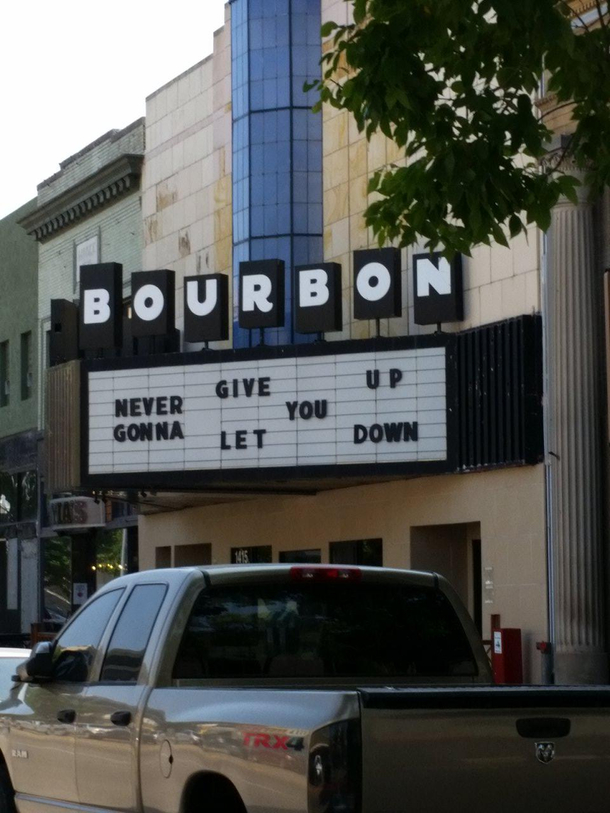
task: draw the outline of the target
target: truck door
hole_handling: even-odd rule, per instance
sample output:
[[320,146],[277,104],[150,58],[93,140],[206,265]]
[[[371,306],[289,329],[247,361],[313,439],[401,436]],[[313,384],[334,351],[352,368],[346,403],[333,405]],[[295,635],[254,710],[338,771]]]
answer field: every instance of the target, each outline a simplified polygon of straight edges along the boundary
[[[74,618],[60,635],[55,646],[55,676],[52,681],[42,684],[25,684],[14,690],[11,705],[1,712],[9,720],[12,777],[18,800],[22,794],[37,798],[41,804],[46,800],[73,803],[78,802],[75,765],[75,736],[85,704],[86,688],[104,631],[123,593],[122,588],[105,593],[94,599]],[[30,799],[30,809],[38,807],[38,801]]]
[[148,583],[134,586],[125,603],[110,638],[98,680],[90,683],[86,691],[86,709],[81,718],[76,741],[76,771],[79,802],[84,805],[116,811],[132,811],[139,808],[137,761],[137,736],[138,714],[147,688],[145,676],[140,680],[141,667],[150,636],[167,591],[167,584]]

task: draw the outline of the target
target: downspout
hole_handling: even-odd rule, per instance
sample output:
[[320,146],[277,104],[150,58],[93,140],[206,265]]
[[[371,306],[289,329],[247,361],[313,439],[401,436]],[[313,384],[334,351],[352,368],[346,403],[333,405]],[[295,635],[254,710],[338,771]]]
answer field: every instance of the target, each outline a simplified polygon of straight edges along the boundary
[[[547,564],[547,579],[548,647],[546,652],[542,654],[542,682],[547,683],[554,683],[554,658],[556,635],[555,608],[555,577],[554,554],[555,547],[553,513],[553,488],[551,467],[553,462],[550,452],[551,422],[550,407],[550,390],[549,341],[551,328],[549,322],[549,283],[548,232],[541,234],[540,247],[542,339],[543,369],[543,435],[544,441],[546,540]],[[543,68],[539,89],[539,98],[544,98],[546,91],[545,74]]]

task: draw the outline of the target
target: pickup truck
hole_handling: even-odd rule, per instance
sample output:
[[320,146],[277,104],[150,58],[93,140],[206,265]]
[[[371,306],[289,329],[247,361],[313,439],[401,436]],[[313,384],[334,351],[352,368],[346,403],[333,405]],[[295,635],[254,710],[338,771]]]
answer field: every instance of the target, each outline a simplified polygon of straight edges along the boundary
[[54,643],[41,643],[18,669],[14,686],[0,704],[0,813],[84,813],[382,813],[501,812],[606,813],[610,808],[609,691],[603,688],[492,687],[488,662],[472,621],[449,584],[437,574],[372,568],[273,565],[209,567],[151,571],[119,578],[104,587],[69,621]]

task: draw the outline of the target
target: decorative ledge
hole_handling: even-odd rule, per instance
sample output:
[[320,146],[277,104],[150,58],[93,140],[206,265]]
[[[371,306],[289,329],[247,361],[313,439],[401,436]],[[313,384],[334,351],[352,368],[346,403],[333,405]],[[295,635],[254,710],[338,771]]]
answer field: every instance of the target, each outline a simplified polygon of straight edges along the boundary
[[41,242],[50,239],[58,232],[73,225],[77,221],[89,217],[122,195],[139,190],[144,155],[127,154],[122,156],[41,206],[18,223],[31,235]]

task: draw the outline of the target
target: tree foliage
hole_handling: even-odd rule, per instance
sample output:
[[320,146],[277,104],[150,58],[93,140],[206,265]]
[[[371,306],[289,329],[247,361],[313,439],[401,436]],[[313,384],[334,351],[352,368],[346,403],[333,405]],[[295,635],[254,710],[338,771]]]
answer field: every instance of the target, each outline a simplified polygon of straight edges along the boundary
[[[345,0],[353,3],[354,24],[342,26],[330,22],[323,27],[323,36],[330,37],[332,48],[324,54],[319,106],[326,103],[351,113],[368,138],[380,131],[406,151],[407,165],[387,167],[371,177],[369,191],[377,193],[365,216],[380,242],[397,241],[404,247],[424,238],[429,248],[442,247],[449,255],[492,240],[507,245],[505,231],[514,237],[533,222],[545,231],[550,224],[551,210],[562,194],[575,199],[578,181],[573,172],[583,170],[595,194],[610,181],[610,34],[604,19],[593,26],[572,13],[567,0]],[[552,136],[545,117],[533,103],[545,71],[548,77],[547,92],[555,94],[557,107],[573,105],[574,132],[569,144],[550,161],[541,161],[548,153]]]

